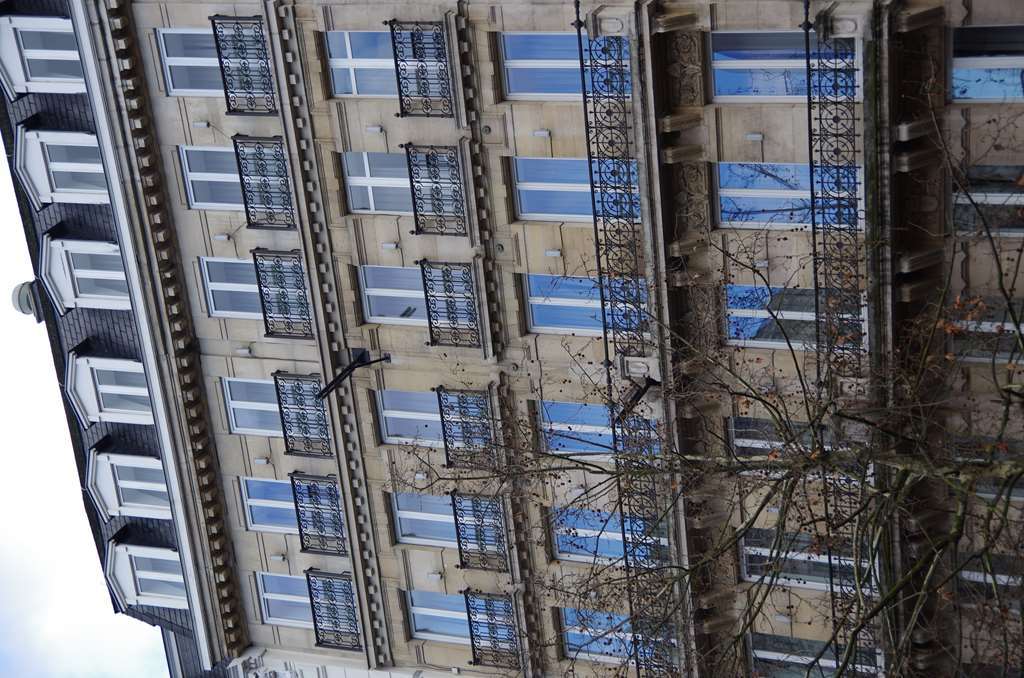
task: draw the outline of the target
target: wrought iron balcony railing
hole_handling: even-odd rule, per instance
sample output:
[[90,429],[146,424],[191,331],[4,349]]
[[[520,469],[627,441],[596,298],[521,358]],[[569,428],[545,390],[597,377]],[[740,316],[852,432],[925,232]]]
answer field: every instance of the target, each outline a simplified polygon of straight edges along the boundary
[[404,147],[407,155],[408,167],[412,188],[415,234],[428,234],[462,236],[468,235],[464,184],[458,146],[415,146],[407,143]]
[[363,646],[358,619],[358,608],[351,575],[347,573],[338,574],[309,569],[306,574],[313,620],[316,646],[356,651],[362,650]]
[[345,533],[344,518],[341,506],[341,491],[335,476],[317,476],[294,472],[290,476],[297,517],[302,552],[317,553],[331,555],[347,555],[347,548]]
[[465,595],[469,626],[473,664],[520,670],[522,664],[520,634],[515,603],[510,595],[484,593],[467,589]]
[[420,261],[431,345],[478,348],[482,347],[482,336],[475,279],[472,263],[430,262],[424,259]]
[[443,22],[406,22],[395,19],[387,22],[390,28],[397,80],[401,116],[440,117],[454,117],[451,76],[447,37]]
[[306,285],[306,276],[301,255],[298,251],[280,252],[258,249],[252,252],[267,337],[313,338],[313,329],[310,305]]
[[330,426],[325,404],[316,397],[323,385],[318,375],[297,375],[278,372],[274,376],[285,446],[285,454],[329,458],[334,456],[331,445]]
[[491,413],[490,400],[487,391],[449,390],[439,386],[436,390],[438,396],[440,417],[447,465],[456,468],[494,469],[497,465],[499,457],[494,438],[494,420]]
[[217,15],[210,18],[212,26],[229,114],[277,114],[277,97],[264,24],[262,16],[242,17]]
[[451,496],[461,567],[504,572],[508,571],[508,552],[506,544],[505,512],[502,498],[473,495],[464,495],[453,492]]
[[295,228],[296,223],[288,160],[281,137],[258,138],[235,134],[233,138],[248,228],[289,229]]

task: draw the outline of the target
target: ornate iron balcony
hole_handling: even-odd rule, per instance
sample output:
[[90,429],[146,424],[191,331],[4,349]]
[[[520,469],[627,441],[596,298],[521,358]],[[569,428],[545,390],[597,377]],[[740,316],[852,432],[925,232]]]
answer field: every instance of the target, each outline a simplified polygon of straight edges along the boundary
[[440,117],[454,117],[454,112],[447,40],[443,22],[404,22],[396,19],[388,22],[390,28],[397,80],[401,116]]
[[497,466],[498,456],[494,443],[494,421],[491,414],[489,394],[485,391],[449,390],[439,386],[436,390],[438,396],[440,417],[447,465],[456,468],[493,469]]
[[233,140],[241,183],[242,192],[248,227],[255,228],[293,229],[296,225],[288,161],[282,137],[258,138],[235,134]]
[[243,17],[218,15],[211,18],[226,100],[228,114],[277,114],[277,105],[275,86],[263,20],[261,16]]
[[356,651],[361,651],[363,647],[358,618],[357,603],[351,576],[349,573],[338,574],[309,569],[306,574],[313,619],[316,646]]
[[301,548],[303,552],[318,553],[330,555],[347,555],[347,548],[343,513],[341,506],[341,491],[335,476],[316,476],[295,472],[290,475],[294,500],[296,508]]
[[522,661],[519,631],[515,604],[511,595],[484,593],[467,589],[465,594],[473,659],[472,664],[520,670]]
[[318,399],[317,395],[323,385],[318,375],[297,375],[278,372],[273,375],[275,383],[285,444],[285,454],[330,458],[334,456],[331,445],[330,426],[324,402]]
[[313,329],[310,305],[306,287],[306,277],[301,254],[297,251],[281,252],[257,249],[252,252],[267,337],[313,338]]
[[407,155],[409,174],[412,187],[415,233],[464,236],[468,235],[463,178],[458,146],[415,146],[407,143],[404,147]]
[[463,495],[453,492],[451,496],[461,567],[506,572],[508,567],[505,525],[505,513],[502,498],[471,495]]
[[419,262],[421,267],[431,345],[437,345],[478,348],[482,347],[482,340],[473,265],[469,263],[433,263],[424,259]]

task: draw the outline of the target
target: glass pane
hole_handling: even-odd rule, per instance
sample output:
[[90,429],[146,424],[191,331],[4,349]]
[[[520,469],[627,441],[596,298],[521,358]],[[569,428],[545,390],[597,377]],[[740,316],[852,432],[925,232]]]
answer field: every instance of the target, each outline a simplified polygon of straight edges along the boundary
[[[753,33],[712,33],[712,51],[714,60],[744,60],[805,59],[805,37],[803,32],[759,32]],[[813,34],[810,41],[813,50],[818,42]]]
[[414,291],[422,294],[422,274],[419,267],[395,267],[367,265],[361,267],[365,283],[368,288],[383,288]]
[[404,537],[440,541],[453,543],[457,541],[455,526],[453,522],[443,522],[403,517],[399,517],[400,536]]
[[136,572],[141,574],[146,573],[156,573],[176,575],[181,575],[182,570],[179,561],[175,559],[154,558],[143,556],[132,556],[132,561]]
[[[267,614],[273,619],[286,620],[312,623],[312,611],[309,603],[305,602],[271,599],[265,599]],[[305,580],[302,584],[305,590]],[[303,595],[308,595],[308,590]]]
[[521,189],[518,192],[520,215],[561,216],[589,216],[593,214],[593,206],[591,192],[581,191],[525,190]]
[[465,597],[458,595],[449,595],[427,591],[410,591],[409,594],[412,606],[465,613],[466,609]]
[[[579,50],[577,35],[570,33],[563,34],[538,32],[521,34],[502,34],[502,41],[504,52],[504,57],[509,60],[564,60],[579,61]],[[579,69],[576,73],[578,86],[579,80]]]
[[394,59],[392,47],[391,36],[389,32],[354,32],[349,32],[349,38],[352,49],[352,58]]
[[254,291],[213,290],[211,295],[215,312],[240,313],[258,315],[263,313],[258,293]]
[[164,490],[131,488],[119,488],[119,493],[123,504],[146,506],[161,508],[169,507],[168,493]]
[[96,369],[94,372],[97,385],[105,386],[120,386],[127,387],[146,388],[147,384],[144,372],[127,371],[108,369]]
[[453,511],[451,498],[449,496],[414,493],[397,493],[395,498],[398,509],[403,510],[436,514],[444,516],[451,516]]
[[172,581],[152,579],[142,577],[137,578],[139,591],[140,594],[146,594],[173,597],[184,598],[186,594],[183,581]]
[[330,31],[326,33],[326,40],[328,52],[328,56],[334,58],[346,58],[349,56],[345,40],[345,31]]
[[243,202],[241,188],[239,182],[203,181],[191,181],[193,197],[196,204],[237,205],[241,206]]
[[545,420],[550,422],[571,423],[595,426],[610,427],[610,419],[607,406],[599,404],[571,403],[566,402],[542,401],[542,414]]
[[382,406],[385,410],[399,410],[409,412],[420,412],[438,416],[439,408],[437,393],[432,392],[414,392],[395,390],[385,390],[379,392]]
[[244,479],[245,484],[246,494],[249,499],[257,499],[282,501],[291,504],[293,500],[292,486],[290,481],[265,480],[259,479]]
[[807,164],[758,163],[719,163],[719,187],[725,189],[752,189],[810,191],[810,170]]
[[531,325],[535,328],[541,328],[592,329],[599,330],[604,326],[600,307],[563,306],[550,304],[531,304]]
[[63,79],[83,79],[83,72],[81,64],[78,60],[46,59],[29,58],[25,60],[30,78],[44,79],[48,78]]
[[227,382],[230,399],[235,402],[256,402],[270,404],[277,404],[276,390],[273,381],[231,380]]
[[100,401],[101,409],[106,410],[131,411],[150,411],[149,396],[105,393],[100,393]]
[[53,171],[51,174],[55,190],[76,191],[105,191],[107,186],[105,176],[102,172],[81,172]]
[[753,69],[714,69],[715,95],[722,96],[806,96],[807,90],[806,70],[802,69],[782,69],[757,68]]
[[365,211],[370,210],[371,206],[369,196],[369,188],[364,186],[348,186],[349,210],[361,210]]
[[236,158],[234,152],[229,150],[186,150],[185,154],[187,163],[187,168],[189,172],[215,173],[237,175],[238,169]]
[[388,297],[372,295],[368,297],[369,311],[370,315],[375,318],[397,318],[416,320],[426,320],[426,303],[423,297]]
[[364,164],[364,154],[359,152],[346,152],[342,154],[345,175],[352,177],[367,177]]
[[580,72],[578,68],[505,68],[505,80],[508,94],[579,94],[581,90]]
[[50,162],[59,162],[101,165],[101,158],[98,146],[90,145],[75,145],[53,144],[48,143],[44,145]]
[[260,574],[263,593],[280,594],[304,597],[308,597],[308,589],[305,577],[281,575],[277,575],[265,573]]
[[416,613],[413,617],[414,631],[420,633],[428,633],[457,638],[469,638],[469,628],[468,621],[464,619],[456,619],[444,617],[438,617]]
[[347,68],[331,68],[332,92],[336,95],[344,95],[353,93],[353,87],[351,75],[351,71]]
[[372,190],[374,204],[373,209],[378,212],[409,213],[413,212],[412,193],[410,188],[386,187],[374,186]]
[[170,86],[172,90],[206,90],[216,92],[223,92],[223,84],[219,67],[215,66],[185,65],[174,65],[169,68],[171,81]]
[[809,199],[765,197],[724,197],[720,197],[720,221],[735,224],[766,225],[776,224],[786,226],[797,224],[809,224],[811,220]]
[[152,483],[162,485],[166,482],[162,469],[158,468],[149,468],[124,465],[114,465],[115,472],[118,480],[126,481]]
[[73,268],[77,271],[89,270],[92,271],[98,271],[123,272],[122,260],[119,254],[87,253],[71,252],[70,256]]
[[159,31],[164,47],[167,57],[184,57],[217,59],[217,53],[213,33],[211,29],[207,32],[192,33],[167,31]]
[[397,79],[393,68],[382,69],[374,68],[354,68],[356,91],[361,95],[397,95]]
[[1005,25],[1003,26],[980,26],[958,27],[953,29],[954,57],[999,57],[1024,55],[1024,26],[1016,25]]
[[31,50],[72,51],[77,52],[77,44],[74,33],[70,31],[19,30],[17,32],[23,48]]
[[79,295],[114,297],[128,297],[128,286],[126,280],[120,279],[109,279],[87,278],[80,277],[75,279]]
[[249,509],[250,524],[254,526],[264,526],[288,528],[297,527],[297,520],[296,513],[294,508],[262,506],[260,505],[251,505]]
[[953,77],[953,98],[958,99],[970,100],[974,99],[998,101],[1024,99],[1024,68],[954,68]]
[[230,261],[207,260],[204,261],[209,282],[217,283],[248,284],[257,285],[257,278],[253,262],[248,260]]
[[235,423],[236,427],[240,429],[275,432],[281,430],[280,414],[276,411],[270,410],[253,410],[241,408],[233,408]]
[[588,301],[600,303],[600,292],[597,281],[589,278],[580,277],[533,274],[528,276],[529,296],[547,299],[570,299]]
[[385,420],[386,437],[428,442],[442,441],[442,430],[440,421],[429,421],[421,419],[405,418],[389,416]]
[[402,153],[379,153],[374,152],[366,154],[369,165],[371,177],[382,178],[408,178],[408,163],[406,154]]
[[[516,178],[518,182],[568,184],[582,184],[589,187],[590,179],[586,159],[515,158],[515,165]],[[589,199],[589,192],[584,192],[585,196]]]

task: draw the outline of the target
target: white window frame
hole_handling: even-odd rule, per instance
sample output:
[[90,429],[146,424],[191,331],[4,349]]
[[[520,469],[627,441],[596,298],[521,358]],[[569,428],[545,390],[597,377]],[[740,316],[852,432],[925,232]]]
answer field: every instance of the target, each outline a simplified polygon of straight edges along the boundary
[[591,186],[589,182],[579,184],[538,182],[524,182],[519,180],[515,161],[520,159],[525,160],[587,160],[578,158],[561,158],[522,156],[515,156],[511,164],[515,194],[515,216],[517,220],[528,221],[540,221],[573,222],[589,224],[593,223],[593,214],[581,215],[549,213],[529,213],[522,210],[520,198],[520,190],[529,190],[559,192],[573,192],[592,193]]
[[[736,309],[730,308],[726,305],[726,329],[729,317],[742,317],[765,318],[774,322],[778,320],[792,320],[816,322],[816,314],[812,312],[779,310],[771,311],[767,309]],[[815,342],[808,342],[797,339],[791,339],[789,343],[784,340],[742,339],[729,338],[727,328],[726,331],[726,345],[749,348],[778,349],[788,350],[791,345],[793,350],[804,351],[816,351]],[[861,341],[865,352],[869,350],[868,319],[866,292],[861,293]],[[788,288],[780,288],[784,291]]]
[[[569,401],[537,401],[538,413],[540,421],[540,428],[543,433],[550,431],[572,433],[587,433],[606,434],[611,436],[612,432],[611,426],[600,426],[588,424],[549,420],[545,415],[545,402],[571,402]],[[572,451],[561,451],[549,449],[545,437],[545,449],[550,454],[568,458],[584,460],[588,462],[609,463],[614,460],[614,452],[602,453],[591,453]],[[572,404],[601,405],[596,403],[569,403]]]
[[[390,316],[372,316],[370,310],[369,296],[374,296],[421,299],[426,304],[426,295],[422,287],[422,281],[420,288],[416,290],[397,288],[372,288],[367,285],[364,266],[359,266],[360,293],[365,317],[367,322],[375,323],[424,327],[428,325],[427,319],[405,318]],[[410,268],[420,270],[415,267],[388,267],[392,268]]]
[[[814,657],[797,655],[753,649],[752,654],[755,659],[760,659],[785,663],[799,664],[805,666],[809,666],[815,662]],[[850,664],[850,671],[863,672],[864,675],[881,675],[877,667],[853,664]],[[823,657],[817,660],[817,665],[824,669],[833,668],[837,668],[837,663],[833,660]]]
[[[961,191],[957,191],[954,198],[955,204],[965,204],[970,205],[972,200],[977,204],[984,204],[1001,206],[1012,205],[1024,207],[1024,192],[1008,193],[980,193],[970,192],[970,196]],[[1024,237],[1024,228],[1016,229],[991,229],[994,237]],[[976,231],[957,228],[957,233],[963,236],[972,234]]]
[[[623,554],[625,554],[625,547],[621,532],[615,529],[598,530],[586,529],[558,525],[558,514],[559,508],[567,508],[571,509],[574,507],[557,507],[552,510],[551,519],[552,541],[553,551],[556,559],[562,561],[578,562],[587,564],[602,563],[611,563],[623,559],[619,557],[612,557],[595,554],[591,555],[585,554],[566,553],[559,550],[557,536],[561,534],[568,534],[581,537],[595,537],[623,543]],[[668,537],[659,537],[658,541],[664,547],[668,548]],[[621,514],[617,512],[611,512],[613,517],[619,515],[621,520]]]
[[229,384],[233,382],[253,382],[266,383],[275,387],[276,395],[276,386],[273,379],[257,379],[230,377],[222,378],[223,393],[230,432],[235,434],[246,435],[253,435],[269,437],[283,437],[283,431],[279,428],[275,430],[253,429],[237,426],[234,411],[237,403],[241,409],[272,411],[280,414],[280,409],[276,397],[273,403],[265,403],[254,401],[235,401],[231,398]]
[[628,655],[624,656],[587,652],[582,650],[573,652],[569,651],[568,633],[576,633],[593,638],[592,644],[600,645],[601,639],[614,637],[628,644],[632,643],[633,638],[631,633],[619,630],[611,630],[595,635],[596,629],[588,629],[578,626],[569,626],[564,623],[564,614],[560,614],[562,645],[567,655],[572,658],[601,663],[620,664],[629,659]]
[[[347,175],[348,165],[343,161],[344,178],[346,187],[346,196],[349,206],[349,211],[356,214],[383,214],[407,216],[413,216],[413,211],[391,211],[377,210],[374,205],[373,190],[367,190],[370,209],[351,209],[352,201],[349,191],[349,187],[366,187],[370,189],[374,187],[397,188],[408,188],[411,203],[414,200],[411,177],[399,178],[371,177],[368,159],[369,151],[349,151],[348,154],[358,154],[362,157],[364,176],[360,177]],[[392,155],[407,157],[402,153],[388,153]]]
[[210,278],[208,268],[210,262],[234,264],[246,264],[255,271],[255,266],[252,260],[240,259],[225,257],[199,257],[200,268],[204,286],[208,314],[212,317],[251,319],[263,320],[263,312],[253,313],[220,310],[216,306],[213,291],[224,291],[247,292],[254,294],[259,302],[259,287],[258,283],[248,284],[213,282]]
[[308,588],[307,577],[267,572],[256,572],[256,579],[260,600],[261,619],[264,624],[309,629],[313,628],[313,622],[304,622],[291,619],[273,617],[270,613],[266,601],[272,599],[309,604],[311,617],[313,616],[312,603],[308,594],[304,596],[266,592],[264,585],[264,575],[274,577],[284,577],[302,580],[303,586]]
[[[1024,55],[1019,56],[983,57],[961,57],[953,58],[949,74],[950,83],[954,82],[956,69],[1024,69]],[[999,99],[965,98],[954,98],[950,99],[955,103],[968,104],[981,104],[992,103],[1013,104],[1023,102],[1024,98],[1007,96]],[[951,86],[950,91],[954,92],[956,88]]]
[[[137,585],[137,577],[133,556],[164,560],[172,560],[182,565],[178,554],[174,549],[123,544],[112,541],[108,543],[105,569],[108,581],[119,600],[127,606],[142,605],[173,609],[189,609],[187,593],[181,597],[139,593]],[[183,574],[179,575],[164,573],[148,573],[146,577],[185,583]]]
[[[740,562],[742,580],[754,583],[772,580],[770,575],[760,576],[748,572],[747,555],[755,555],[777,560],[802,561],[829,564],[829,557],[828,553],[820,554],[798,551],[781,551],[770,548],[751,546],[743,544]],[[775,580],[781,582],[790,587],[821,591],[830,591],[829,581],[815,582],[793,577],[780,573]],[[855,562],[853,558],[832,555],[831,559],[833,563],[846,566],[853,567]],[[863,592],[870,596],[877,596],[877,590],[875,586],[864,586]],[[869,564],[862,561],[861,565],[862,569]]]
[[[792,95],[788,96],[772,95],[715,95],[714,70],[779,70],[796,69],[806,73],[806,61],[802,59],[777,59],[745,60],[741,59],[717,61],[713,59],[713,47],[708,53],[711,71],[711,95],[713,103],[806,103],[807,99],[806,95]],[[855,44],[856,101],[860,103],[863,99],[863,50],[861,37],[839,36],[843,39],[852,39]],[[799,30],[763,30],[738,29],[734,30],[715,30],[710,34],[754,34],[759,32],[804,34]],[[813,45],[816,38],[812,35],[811,40]]]
[[[452,636],[427,632],[417,631],[413,615],[420,614],[426,616],[465,620],[469,624],[468,613],[427,607],[413,606],[411,591],[405,591],[405,597],[406,607],[410,615],[409,624],[412,638],[417,639],[437,641],[456,644],[470,645],[470,637]],[[450,595],[443,592],[442,595]]]
[[237,203],[200,202],[195,198],[192,183],[194,181],[209,181],[237,183],[241,189],[241,178],[237,171],[233,173],[218,173],[191,171],[188,164],[187,152],[193,151],[208,152],[218,152],[229,154],[233,160],[237,157],[232,147],[211,146],[178,145],[179,159],[184,183],[186,190],[189,209],[202,209],[232,211],[245,211],[244,201]]
[[[287,485],[291,494],[291,482],[273,479],[248,476],[239,477],[239,483],[245,521],[247,530],[260,532],[290,534],[299,534],[298,521],[294,499],[287,501],[251,498],[248,493],[247,481],[254,481]],[[257,524],[252,521],[249,510],[249,506],[262,506],[274,508],[285,508],[290,510],[296,521],[295,527],[287,527],[272,525]]]
[[551,68],[560,69],[568,68],[578,71],[580,67],[579,59],[558,60],[554,59],[510,59],[506,57],[503,36],[508,35],[532,35],[536,34],[553,35],[571,35],[575,41],[576,33],[558,31],[502,31],[498,38],[498,45],[500,52],[500,68],[503,99],[510,101],[582,101],[582,93],[569,94],[565,93],[554,93],[550,94],[536,93],[510,93],[507,78],[507,69],[547,69]]
[[0,16],[0,83],[9,99],[14,100],[19,94],[32,93],[76,94],[86,92],[85,78],[35,78],[31,76],[24,60],[30,58],[82,61],[79,52],[67,50],[24,50],[17,34],[21,30],[74,33],[72,21],[68,18],[13,15]]
[[405,419],[417,419],[425,421],[441,421],[440,410],[436,414],[406,410],[385,409],[382,394],[389,390],[399,391],[402,389],[385,389],[374,394],[380,423],[380,435],[384,444],[397,445],[414,445],[422,447],[444,448],[444,439],[433,440],[425,439],[414,439],[388,435],[386,423],[386,417],[397,417]]
[[130,395],[144,395],[150,399],[149,388],[122,386],[100,386],[96,379],[96,370],[107,370],[145,374],[142,363],[134,360],[106,358],[87,356],[77,356],[73,352],[68,356],[65,389],[76,412],[86,425],[97,422],[111,422],[147,425],[153,425],[153,411],[130,410],[113,410],[101,408],[100,392]]
[[168,494],[168,505],[164,507],[124,503],[118,488],[125,487],[137,487],[141,489],[161,489],[169,493],[166,482],[162,485],[137,481],[125,481],[117,478],[115,467],[120,466],[164,471],[161,462],[158,458],[145,456],[100,452],[92,450],[87,461],[87,488],[95,504],[109,517],[126,516],[167,520],[172,518]]
[[392,507],[396,522],[396,536],[399,543],[445,548],[458,548],[458,541],[449,542],[445,540],[403,536],[400,523],[403,518],[434,522],[445,523],[455,525],[454,513],[446,514],[441,514],[400,509],[398,502],[398,493],[392,493],[391,497]]
[[102,163],[50,163],[45,146],[81,146],[99,148],[96,135],[78,132],[43,130],[27,130],[22,124],[16,127],[15,144],[15,170],[34,206],[38,209],[47,203],[109,204],[108,188],[77,190],[59,189],[53,185],[51,172],[55,170],[105,174]]
[[165,91],[168,96],[211,97],[216,97],[220,98],[224,96],[223,84],[218,88],[213,90],[174,88],[170,70],[171,66],[189,66],[212,67],[220,73],[220,65],[217,57],[168,57],[164,40],[164,34],[204,34],[213,35],[212,28],[207,28],[160,28],[156,29],[157,40],[165,86]]
[[[384,59],[356,58],[352,57],[344,58],[330,56],[328,49],[325,34],[325,53],[327,57],[329,70],[338,69],[344,69],[348,71],[353,90],[358,89],[355,73],[355,69],[359,68],[370,69],[388,69],[396,79],[396,90],[398,85],[394,59]],[[340,94],[334,91],[333,80],[333,73],[328,73],[331,78],[331,96],[337,98],[352,98],[356,97],[367,98],[398,99],[398,94],[362,94],[355,91],[350,94]],[[351,33],[388,33],[388,31],[354,30],[333,30],[328,33],[343,33],[346,47],[349,55],[353,54],[351,42],[349,37]]]
[[122,296],[87,294],[79,294],[77,282],[79,278],[126,280],[125,271],[93,271],[75,270],[72,261],[72,254],[95,254],[120,256],[119,245],[109,242],[63,239],[52,239],[48,234],[44,234],[41,252],[41,276],[44,286],[57,306],[61,306],[66,310],[74,308],[89,308],[123,310],[131,310],[131,303],[129,295]]
[[532,307],[536,305],[561,306],[601,309],[601,299],[581,299],[572,297],[536,296],[531,293],[530,281],[528,276],[524,281],[528,292],[527,301],[529,307],[526,318],[529,332],[539,334],[573,335],[580,336],[598,337],[603,336],[603,330],[599,328],[575,328],[541,325],[534,325]]

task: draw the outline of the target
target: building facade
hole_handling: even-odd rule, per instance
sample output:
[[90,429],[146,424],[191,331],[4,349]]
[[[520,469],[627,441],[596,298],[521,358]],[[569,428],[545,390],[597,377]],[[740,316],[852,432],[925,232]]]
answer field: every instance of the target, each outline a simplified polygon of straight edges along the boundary
[[1004,0],[811,3],[765,0],[708,2],[512,3],[217,2],[138,0],[28,2],[0,2],[0,77],[6,97],[3,128],[37,278],[18,298],[49,326],[95,539],[117,609],[163,628],[172,676],[426,676],[439,674],[561,676],[1019,675],[1021,668],[1021,398],[1020,245],[1024,183],[1024,9]]

